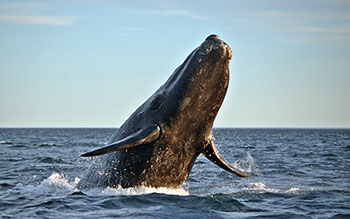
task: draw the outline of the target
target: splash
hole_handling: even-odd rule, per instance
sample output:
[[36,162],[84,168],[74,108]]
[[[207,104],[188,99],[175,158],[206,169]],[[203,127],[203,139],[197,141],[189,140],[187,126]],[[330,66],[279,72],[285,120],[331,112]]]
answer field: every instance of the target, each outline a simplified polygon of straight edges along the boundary
[[[49,193],[60,194],[70,194],[80,192],[76,187],[80,180],[77,176],[74,180],[70,180],[64,173],[52,173],[49,177],[45,179],[39,184],[35,186],[31,185],[23,185],[20,183],[13,188],[17,191],[24,193],[45,194]],[[85,194],[90,196],[94,196],[133,195],[141,195],[145,194],[158,193],[171,195],[186,196],[190,194],[182,188],[174,189],[162,187],[160,188],[145,187],[131,188],[120,188],[122,187],[114,188],[109,187],[105,188],[95,188],[81,191]]]
[[75,178],[73,181],[69,181],[69,179],[64,174],[54,173],[47,177],[49,178],[43,180],[40,184],[36,185],[24,185],[20,183],[17,184],[13,189],[22,193],[44,194],[51,193],[58,194],[62,194],[73,192],[75,191],[75,187],[80,180],[79,178]]
[[169,195],[188,196],[189,194],[187,191],[182,188],[174,189],[163,187],[157,188],[151,187],[147,187],[127,188],[120,188],[122,187],[114,188],[109,187],[105,188],[99,188],[91,189],[87,191],[83,191],[86,193],[91,196],[99,196],[128,195],[141,195],[155,193],[165,194]]
[[253,169],[255,168],[254,160],[250,153],[248,151],[245,160],[237,161],[234,162],[233,165],[235,168],[243,172],[244,173],[251,174]]
[[43,187],[52,188],[58,190],[64,190],[73,191],[75,187],[78,183],[80,180],[80,179],[76,177],[73,182],[70,182],[64,174],[54,173],[51,175],[46,179],[41,182],[40,186]]

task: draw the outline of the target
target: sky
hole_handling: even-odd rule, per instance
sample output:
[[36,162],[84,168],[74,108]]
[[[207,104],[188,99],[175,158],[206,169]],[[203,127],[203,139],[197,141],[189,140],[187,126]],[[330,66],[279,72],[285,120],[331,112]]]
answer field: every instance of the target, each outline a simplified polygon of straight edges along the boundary
[[201,44],[208,35],[217,34],[232,48],[233,56],[230,65],[230,81],[229,90],[215,122],[214,127],[282,127],[305,128],[350,128],[350,0],[254,0],[246,1],[224,0],[177,1],[167,0],[150,1],[74,0],[0,0],[0,127],[118,127],[150,96],[160,87],[191,51]]

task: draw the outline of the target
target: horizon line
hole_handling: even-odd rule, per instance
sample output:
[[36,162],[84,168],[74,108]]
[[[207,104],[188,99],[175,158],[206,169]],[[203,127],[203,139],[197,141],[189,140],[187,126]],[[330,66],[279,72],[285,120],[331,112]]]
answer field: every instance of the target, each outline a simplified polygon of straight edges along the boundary
[[[304,126],[306,127],[299,126],[301,127],[293,126],[242,126],[234,126],[230,127],[226,126],[218,127],[220,126],[216,127],[213,127],[213,129],[350,129],[350,125],[349,127],[328,127],[324,126],[320,127]],[[121,127],[105,126],[95,126],[97,127],[89,126],[38,126],[19,126],[1,127],[0,125],[0,129],[118,129]]]

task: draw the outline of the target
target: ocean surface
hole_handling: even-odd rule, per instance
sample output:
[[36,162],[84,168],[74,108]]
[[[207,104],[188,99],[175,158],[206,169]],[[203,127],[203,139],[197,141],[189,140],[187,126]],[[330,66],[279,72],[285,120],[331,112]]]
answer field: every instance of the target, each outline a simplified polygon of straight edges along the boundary
[[220,154],[232,165],[252,173],[250,178],[240,178],[221,169],[201,155],[197,160],[188,179],[182,189],[173,190],[164,188],[133,188],[129,189],[95,188],[82,192],[74,188],[93,161],[89,158],[81,158],[80,154],[102,146],[109,142],[116,129],[30,129],[17,129],[0,129],[0,218],[113,218],[117,217],[130,218],[282,218],[350,218],[350,129],[345,130],[337,129],[332,130],[322,129],[214,129],[215,142]]

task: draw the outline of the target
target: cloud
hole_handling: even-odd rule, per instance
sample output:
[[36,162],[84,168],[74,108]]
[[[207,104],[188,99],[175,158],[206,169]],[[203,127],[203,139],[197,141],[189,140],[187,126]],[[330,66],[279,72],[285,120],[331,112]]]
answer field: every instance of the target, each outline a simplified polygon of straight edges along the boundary
[[151,32],[151,29],[140,27],[129,27],[127,28],[121,28],[113,32],[100,33],[94,34],[98,37],[115,37],[113,36],[122,37],[140,37],[144,36],[149,32]]
[[323,26],[309,25],[291,26],[287,26],[280,29],[282,31],[292,33],[294,34],[294,36],[290,36],[286,38],[280,39],[283,41],[289,43],[326,43],[326,42],[334,44],[343,49],[350,49],[350,25],[349,24],[345,25],[341,25]]
[[248,15],[250,19],[256,23],[250,28],[255,28],[258,26],[261,28],[277,32],[283,33],[283,37],[279,38],[282,42],[294,44],[333,44],[340,48],[348,50],[350,47],[350,25],[350,16],[342,11],[315,10],[315,11],[304,10],[298,11],[285,9],[287,10],[267,11],[252,12]]
[[36,5],[26,3],[16,4],[9,3],[7,4],[0,4],[0,12],[5,13],[27,13],[32,12],[37,10],[38,9],[34,6]]
[[313,33],[316,34],[325,34],[344,35],[350,35],[350,26],[343,26],[339,27],[335,26],[336,27],[328,27],[310,26],[296,26],[294,27],[286,27],[285,29],[286,31],[295,32]]
[[74,19],[70,17],[63,17],[43,16],[25,16],[7,15],[0,15],[0,22],[5,23],[25,24],[40,25],[68,25],[72,24]]
[[26,24],[37,25],[53,25],[57,26],[68,25],[72,24],[74,20],[72,17],[62,16],[55,16],[41,15],[41,13],[47,13],[48,9],[48,6],[44,4],[38,4],[28,1],[29,2],[0,4],[0,23]]
[[158,9],[130,9],[130,11],[140,13],[148,14],[170,16],[178,16],[189,17],[196,20],[205,20],[209,18],[199,15],[187,10],[177,9],[172,10],[166,9],[162,10]]

